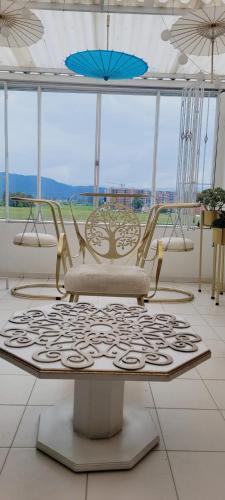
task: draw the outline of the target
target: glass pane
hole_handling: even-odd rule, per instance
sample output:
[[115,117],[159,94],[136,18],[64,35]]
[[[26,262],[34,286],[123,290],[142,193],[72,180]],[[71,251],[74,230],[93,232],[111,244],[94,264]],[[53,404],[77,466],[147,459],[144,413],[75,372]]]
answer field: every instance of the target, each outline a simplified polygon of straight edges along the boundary
[[203,109],[202,128],[201,151],[200,155],[199,172],[199,190],[205,189],[211,186],[212,174],[213,162],[214,142],[215,124],[216,102],[216,97],[211,97],[209,92],[209,95],[204,97]]
[[[27,91],[19,90],[8,90],[8,128],[9,150],[9,189],[10,195],[35,198],[37,194],[37,94],[36,90]],[[16,202],[10,199],[10,217],[16,219],[26,219],[29,212],[29,205],[25,202]]]
[[[66,220],[71,219],[71,215],[68,203],[69,198],[74,195],[75,213],[77,220],[85,220],[92,209],[92,205],[88,197],[88,201],[80,196],[81,192],[93,191],[94,165],[95,142],[96,100],[96,95],[94,94],[43,92],[42,97],[42,180],[41,184],[42,194],[42,198],[58,200],[60,203]],[[48,218],[48,212],[44,215]]]
[[[102,95],[101,148],[100,175],[100,186],[108,192],[117,192],[121,194],[141,194],[145,193],[149,195],[151,190],[153,146],[154,138],[155,114],[155,96],[113,95]],[[146,220],[145,205],[150,203],[150,196],[143,202],[141,219]]]
[[158,144],[157,167],[157,179],[156,183],[157,187],[157,200],[160,202],[169,202],[173,203],[175,200],[177,165],[179,141],[180,115],[181,97],[177,96],[161,96],[160,103],[159,129]]
[[4,90],[0,88],[0,118],[1,116],[0,123],[0,218],[5,218],[5,152],[4,131]]

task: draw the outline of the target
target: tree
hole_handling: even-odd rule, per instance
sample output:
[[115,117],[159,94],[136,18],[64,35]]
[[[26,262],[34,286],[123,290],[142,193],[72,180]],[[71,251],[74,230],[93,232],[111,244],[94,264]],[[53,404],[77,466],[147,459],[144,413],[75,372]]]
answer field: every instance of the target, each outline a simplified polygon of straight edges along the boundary
[[144,203],[143,199],[139,198],[134,198],[132,202],[132,208],[137,211],[141,211],[142,207],[143,207]]
[[[30,203],[26,201],[18,200],[14,200],[10,198],[13,197],[28,198],[32,199],[33,197],[32,195],[21,192],[12,192],[14,193],[10,193],[9,206],[12,207],[30,207]],[[5,192],[4,194],[4,201],[5,199]]]

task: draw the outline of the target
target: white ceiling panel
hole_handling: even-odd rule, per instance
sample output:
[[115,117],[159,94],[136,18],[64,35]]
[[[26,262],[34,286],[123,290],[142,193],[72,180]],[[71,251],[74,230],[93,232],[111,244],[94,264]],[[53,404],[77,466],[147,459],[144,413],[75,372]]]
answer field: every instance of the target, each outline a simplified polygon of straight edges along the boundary
[[[12,49],[0,47],[0,65],[13,67],[20,66],[31,68],[49,68],[64,69],[64,59],[71,53],[78,51],[90,49],[106,48],[106,13],[47,10],[35,10],[36,15],[40,18],[44,26],[44,35],[42,39],[31,47],[20,49]],[[149,73],[176,73],[195,74],[201,71],[210,73],[210,58],[204,57],[190,56],[187,65],[181,66],[178,61],[179,53],[169,42],[161,41],[161,32],[172,25],[178,17],[169,15],[165,16],[158,15],[122,14],[111,14],[109,48],[134,54],[144,59],[149,64]],[[225,55],[215,57],[215,73],[225,75]]]

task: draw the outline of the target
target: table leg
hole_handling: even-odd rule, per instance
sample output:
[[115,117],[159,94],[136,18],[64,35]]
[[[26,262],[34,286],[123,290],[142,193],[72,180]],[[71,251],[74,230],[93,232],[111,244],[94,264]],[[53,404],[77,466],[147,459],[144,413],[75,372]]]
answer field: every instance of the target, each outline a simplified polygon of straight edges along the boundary
[[214,299],[215,297],[215,291],[216,281],[217,263],[217,244],[214,244],[213,257],[213,263],[212,280],[212,285],[211,298]]
[[199,258],[199,270],[198,287],[198,291],[201,292],[202,270],[202,257],[203,239],[203,218],[201,213],[200,231],[200,241]]
[[83,471],[130,469],[146,455],[160,440],[148,409],[134,406],[127,404],[123,407],[124,382],[119,381],[91,380],[80,380],[75,382],[74,410],[71,402],[63,402],[54,407],[49,408],[41,414],[37,442],[37,448],[41,450],[76,472]]
[[221,268],[222,246],[220,245],[218,245],[218,257],[217,261],[216,274],[215,297],[215,301],[216,305],[219,305],[219,296],[221,288]]
[[221,272],[221,286],[220,295],[223,295],[224,287],[224,263],[225,251],[225,247],[223,244],[222,249],[222,255]]

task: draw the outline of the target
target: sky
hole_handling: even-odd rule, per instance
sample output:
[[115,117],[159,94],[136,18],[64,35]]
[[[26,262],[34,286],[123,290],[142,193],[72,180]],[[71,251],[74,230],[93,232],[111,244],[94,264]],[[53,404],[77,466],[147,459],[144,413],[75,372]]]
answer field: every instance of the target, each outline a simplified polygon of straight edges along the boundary
[[[123,185],[130,187],[151,189],[156,100],[154,96],[112,95],[103,95],[102,102],[100,175],[100,185],[108,187]],[[42,175],[66,183],[74,185],[92,184],[94,175],[96,94],[43,92],[42,97],[42,129],[41,152]],[[35,175],[37,170],[37,95],[35,91],[20,91],[10,90],[8,102],[9,140],[9,165],[11,173],[31,174]],[[160,104],[157,168],[157,188],[165,188],[174,189],[176,185],[176,177],[179,136],[180,107],[181,103],[180,97],[161,97]],[[206,163],[207,179],[210,171],[213,139],[215,100],[211,98]],[[1,147],[0,152],[1,170],[4,170],[4,111],[3,91],[0,91],[0,135]],[[207,117],[207,99],[205,99],[203,122],[203,136]]]

